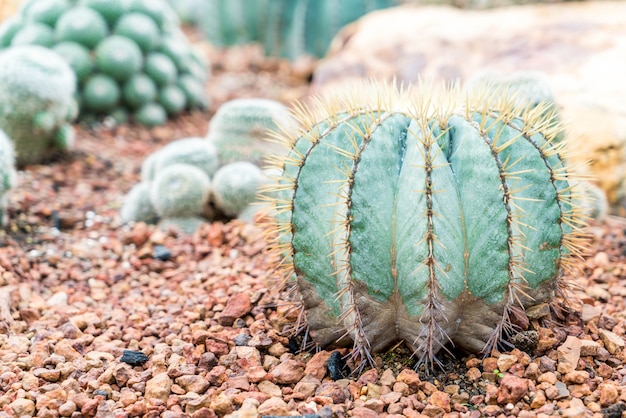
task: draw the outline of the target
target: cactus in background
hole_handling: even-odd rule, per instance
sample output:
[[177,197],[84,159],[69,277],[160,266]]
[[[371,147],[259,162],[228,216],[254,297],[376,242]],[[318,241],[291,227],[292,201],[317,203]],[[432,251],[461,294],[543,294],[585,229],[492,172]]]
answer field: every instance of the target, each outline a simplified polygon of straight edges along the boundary
[[186,164],[194,166],[204,171],[208,177],[212,177],[219,167],[219,162],[216,148],[210,142],[203,138],[191,137],[173,141],[157,151],[153,153],[144,160],[141,177],[143,181],[152,181],[157,173],[169,166],[175,164]]
[[135,122],[149,126],[159,125],[183,111],[207,107],[208,102],[204,90],[208,67],[197,55],[178,26],[178,17],[164,0],[30,0],[24,4],[15,16],[0,25],[0,49],[23,44],[36,44],[52,48],[67,61],[76,75],[77,98],[80,106],[80,119],[88,121],[109,116],[117,122],[123,109]]
[[[490,71],[483,71],[477,73],[467,81],[466,86],[468,90],[476,89],[479,90],[491,89],[493,91],[499,91],[506,90],[508,94],[514,98],[514,102],[519,105],[525,104],[531,107],[535,107],[541,104],[544,111],[544,118],[552,124],[556,124],[560,123],[560,118],[557,104],[548,80],[544,74],[537,72],[515,72],[508,74]],[[555,140],[560,142],[564,136],[564,132],[559,132]]]
[[198,22],[208,40],[217,46],[228,46],[246,43],[259,42],[263,44],[267,55],[288,58],[292,60],[302,55],[320,57],[324,55],[336,33],[344,26],[371,11],[393,6],[398,2],[391,0],[347,0],[343,1],[329,0],[259,0],[252,2],[244,0],[207,0],[204,5]]
[[13,145],[11,141],[5,133],[0,128],[0,226],[6,225],[7,221],[6,213],[7,201],[7,192],[15,186],[17,175],[15,167],[15,155]]
[[255,165],[245,160],[225,165],[216,172],[213,178],[212,197],[216,208],[229,217],[237,217],[249,207],[252,203],[256,201],[256,196],[259,189],[266,182],[266,178],[262,171]]
[[16,160],[19,165],[38,163],[51,156],[55,151],[69,149],[73,145],[74,131],[69,123],[75,118],[77,109],[73,96],[75,87],[75,76],[68,64],[57,54],[45,48],[34,45],[26,45],[13,47],[0,53],[0,126],[12,140],[16,151]]
[[158,226],[160,230],[166,231],[170,229],[177,229],[186,234],[192,234],[203,224],[207,222],[206,218],[195,216],[191,216],[189,217],[170,217],[164,218],[158,222]]
[[147,156],[141,166],[141,182],[132,189],[125,198],[120,214],[122,221],[143,221],[147,223],[161,223],[165,225],[177,225],[182,232],[189,232],[201,217],[205,221],[239,218],[246,220],[251,220],[258,207],[251,208],[251,203],[255,201],[257,192],[261,185],[267,183],[269,177],[255,165],[247,161],[239,161],[221,166],[216,147],[206,138],[191,137],[174,141]]
[[183,217],[198,216],[202,215],[210,195],[211,183],[210,179],[205,172],[198,168],[187,164],[174,164],[165,168],[157,173],[151,186],[150,196],[153,206],[160,217]]
[[159,216],[152,203],[150,194],[151,188],[151,184],[148,182],[140,182],[133,187],[128,193],[124,199],[123,205],[120,211],[120,216],[123,222],[144,222],[150,224],[155,224],[158,220]]
[[265,35],[268,8],[271,0],[259,0],[252,2],[241,0],[209,0],[198,4],[197,22],[208,40],[215,45],[221,47],[257,42],[262,42]]
[[251,99],[237,99],[224,103],[217,111],[210,123],[207,139],[213,143],[217,149],[221,163],[225,164],[240,161],[248,161],[258,165],[262,165],[265,154],[278,151],[279,147],[268,139],[271,132],[291,128],[295,123],[287,108],[279,102],[267,99],[255,98]]
[[471,352],[489,352],[514,329],[510,316],[533,305],[551,301],[564,284],[561,277],[581,251],[585,218],[578,206],[577,177],[566,167],[560,146],[553,141],[560,128],[545,120],[543,104],[535,108],[515,104],[512,98],[490,91],[463,97],[448,92],[438,101],[422,87],[408,95],[386,85],[375,90],[373,94],[348,94],[344,100],[337,98],[322,108],[300,115],[305,129],[284,139],[291,153],[276,159],[276,167],[282,174],[263,192],[273,208],[270,212],[274,220],[268,231],[273,248],[280,256],[287,279],[295,276],[311,334],[319,344],[354,345],[353,355],[371,361],[370,353],[384,349],[398,341],[406,341],[420,362],[430,366],[437,361],[436,353],[449,342]]
[[124,200],[120,215],[122,222],[141,221],[151,224],[158,224],[164,229],[173,225],[185,233],[191,233],[198,224],[214,219],[215,213],[209,201],[211,178],[219,166],[216,148],[204,138],[191,137],[174,141],[151,154],[145,159],[141,167],[141,182],[133,187]]

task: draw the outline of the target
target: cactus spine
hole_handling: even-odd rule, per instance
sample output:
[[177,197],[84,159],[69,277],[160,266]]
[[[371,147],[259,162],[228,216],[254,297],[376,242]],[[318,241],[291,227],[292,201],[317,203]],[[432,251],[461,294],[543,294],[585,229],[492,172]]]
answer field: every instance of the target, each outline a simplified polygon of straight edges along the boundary
[[421,362],[432,366],[440,349],[450,342],[472,353],[491,350],[511,331],[510,313],[551,300],[562,286],[563,273],[581,251],[584,217],[576,204],[579,198],[573,175],[565,165],[561,146],[552,141],[560,128],[542,116],[543,107],[517,106],[512,99],[487,91],[463,97],[448,93],[437,103],[422,86],[409,95],[388,86],[373,88],[374,95],[354,94],[335,99],[316,111],[300,110],[299,117],[306,129],[284,139],[291,151],[286,157],[276,157],[274,164],[282,174],[263,192],[273,207],[269,236],[288,278],[294,274],[311,333],[319,344],[354,345],[353,355],[368,360],[371,352],[383,350],[397,341],[405,340]]

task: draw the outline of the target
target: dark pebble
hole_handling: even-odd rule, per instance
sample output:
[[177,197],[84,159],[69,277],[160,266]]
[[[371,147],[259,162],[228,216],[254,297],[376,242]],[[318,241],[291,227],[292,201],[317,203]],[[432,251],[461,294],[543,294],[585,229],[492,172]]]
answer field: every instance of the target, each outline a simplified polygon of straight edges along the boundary
[[287,348],[288,348],[290,352],[294,354],[298,354],[301,350],[301,345],[296,338],[290,338],[288,342]]
[[603,409],[602,408],[602,413],[604,418],[620,418],[623,416],[623,412],[626,412],[626,403],[620,402]]
[[328,373],[332,380],[337,380],[341,379],[346,378],[350,375],[351,371],[343,357],[339,352],[335,351],[329,356],[328,362]]
[[103,398],[108,399],[109,394],[107,391],[99,389],[97,389],[93,391],[93,395],[95,396],[99,395],[105,397]]
[[144,353],[137,351],[128,350],[124,350],[122,356],[120,360],[123,362],[128,364],[132,366],[136,366],[144,364],[148,359],[148,358]]
[[233,340],[236,346],[246,346],[251,339],[251,336],[243,333],[236,336],[235,336]]
[[160,245],[158,245],[154,247],[153,256],[153,258],[156,259],[163,261],[167,261],[171,259],[172,254],[170,250],[164,246]]

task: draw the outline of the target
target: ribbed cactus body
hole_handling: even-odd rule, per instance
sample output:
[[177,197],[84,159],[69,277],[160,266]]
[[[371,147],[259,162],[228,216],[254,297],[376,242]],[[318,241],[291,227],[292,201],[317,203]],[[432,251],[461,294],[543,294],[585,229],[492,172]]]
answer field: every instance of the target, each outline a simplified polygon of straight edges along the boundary
[[76,116],[76,103],[73,97],[75,81],[75,76],[70,67],[59,55],[45,48],[33,44],[13,47],[0,53],[0,126],[14,143],[17,165],[38,163],[60,150],[65,150],[72,144],[73,130],[70,123]]
[[558,130],[543,121],[540,109],[525,113],[507,101],[499,107],[470,98],[459,112],[431,112],[424,106],[384,105],[384,97],[350,104],[348,110],[337,114],[338,103],[328,106],[335,110],[319,123],[308,123],[308,130],[290,142],[292,149],[287,157],[277,159],[283,175],[265,193],[275,205],[276,249],[286,255],[287,270],[295,272],[311,332],[321,345],[352,342],[361,354],[381,350],[402,339],[424,360],[433,360],[438,350],[450,341],[465,349],[476,352],[495,346],[508,324],[509,311],[548,301],[553,297],[564,268],[577,250],[578,229],[582,221],[573,199],[571,176],[552,138]]

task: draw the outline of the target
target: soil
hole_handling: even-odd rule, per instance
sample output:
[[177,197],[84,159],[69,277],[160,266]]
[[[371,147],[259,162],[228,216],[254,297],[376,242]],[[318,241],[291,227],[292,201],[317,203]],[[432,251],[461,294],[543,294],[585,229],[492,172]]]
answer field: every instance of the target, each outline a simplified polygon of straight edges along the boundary
[[442,355],[444,369],[414,371],[412,355],[401,344],[375,358],[376,367],[351,375],[355,365],[343,360],[346,350],[300,351],[299,337],[284,332],[297,320],[297,313],[278,288],[257,226],[236,221],[207,223],[192,236],[172,230],[163,232],[148,224],[121,224],[118,213],[125,194],[139,179],[139,166],[147,154],[178,138],[206,135],[212,114],[223,101],[240,97],[263,97],[288,102],[305,99],[311,62],[291,63],[264,58],[258,48],[248,46],[221,51],[205,48],[214,70],[206,89],[213,103],[208,111],[184,115],[162,127],[150,129],[132,124],[115,127],[77,125],[76,149],[47,163],[21,168],[18,187],[9,193],[9,223],[0,234],[0,416],[83,417],[253,417],[257,416],[360,417],[444,417],[515,416],[626,417],[626,377],[624,343],[626,320],[626,220],[612,216],[588,227],[592,246],[571,281],[575,286],[565,307],[548,326],[530,318],[527,331],[513,337],[513,346],[484,358],[453,352]]

